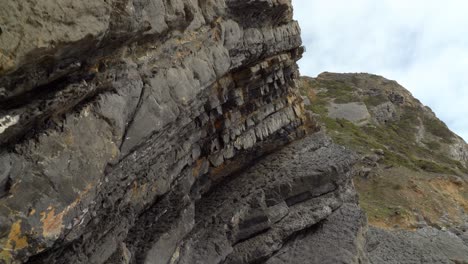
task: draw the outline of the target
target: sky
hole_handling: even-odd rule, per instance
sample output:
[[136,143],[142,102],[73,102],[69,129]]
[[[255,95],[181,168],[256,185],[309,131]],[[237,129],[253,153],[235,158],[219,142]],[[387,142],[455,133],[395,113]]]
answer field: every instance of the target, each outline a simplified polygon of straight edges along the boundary
[[293,0],[295,19],[299,21],[302,31],[302,36],[306,52],[299,62],[301,74],[313,77],[324,71],[335,72],[365,72],[377,74],[396,81],[409,90],[412,94],[435,112],[437,116],[447,124],[450,129],[468,141],[468,0],[297,0]]

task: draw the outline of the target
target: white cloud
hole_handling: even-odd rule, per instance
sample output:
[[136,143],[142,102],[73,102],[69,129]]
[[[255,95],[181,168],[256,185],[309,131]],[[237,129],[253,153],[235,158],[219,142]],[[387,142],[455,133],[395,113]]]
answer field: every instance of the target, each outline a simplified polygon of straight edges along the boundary
[[442,120],[446,122],[451,129],[468,140],[468,17],[465,12],[468,8],[468,0],[448,0],[444,1],[428,0],[326,0],[293,0],[296,18],[300,23],[306,52],[304,58],[299,62],[302,74],[314,76],[324,71],[345,72],[368,72],[378,74],[397,81],[409,90],[426,105],[430,106]]

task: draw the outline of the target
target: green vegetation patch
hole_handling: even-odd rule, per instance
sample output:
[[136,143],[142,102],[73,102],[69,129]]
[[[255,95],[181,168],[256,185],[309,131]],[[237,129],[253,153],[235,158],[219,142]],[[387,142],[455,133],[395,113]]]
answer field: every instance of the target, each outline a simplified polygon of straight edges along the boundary
[[395,192],[402,191],[407,184],[406,180],[400,179],[388,179],[383,181],[374,181],[367,187],[363,193],[360,193],[360,205],[368,214],[371,221],[376,220],[388,219],[394,217],[399,217],[403,218],[408,217],[412,214],[405,208],[410,207],[405,198],[399,195],[395,195]]
[[330,80],[325,81],[321,81],[319,86],[326,88],[326,91],[319,93],[318,96],[323,97],[334,100],[334,103],[341,104],[360,101],[360,98],[354,94],[354,89],[343,82]]
[[[354,80],[349,86],[343,82],[318,79],[310,79],[301,88],[301,93],[309,97],[311,104],[307,108],[319,115],[318,120],[326,129],[328,134],[336,143],[350,148],[361,154],[367,155],[373,153],[373,149],[382,149],[384,153],[384,158],[381,162],[389,167],[384,170],[377,170],[373,176],[368,178],[356,177],[354,181],[359,192],[360,205],[367,212],[370,222],[391,226],[398,225],[409,226],[415,219],[411,208],[419,208],[425,212],[431,212],[436,215],[440,199],[433,193],[421,201],[419,195],[429,192],[431,186],[426,183],[421,185],[422,180],[429,180],[442,174],[468,174],[468,170],[461,162],[451,159],[446,153],[444,143],[452,143],[454,136],[444,123],[428,116],[421,108],[405,105],[398,108],[399,119],[383,125],[369,125],[359,126],[345,119],[336,119],[328,117],[328,107],[331,102],[340,103],[346,103],[363,101],[369,109],[388,101],[385,95],[359,97],[353,86],[359,82]],[[422,126],[428,132],[441,139],[429,139],[421,144],[417,142],[417,135]],[[468,199],[468,192],[462,192],[462,196]]]
[[[461,163],[450,158],[438,152],[442,148],[438,141],[424,142],[427,148],[416,144],[416,135],[418,132],[417,126],[423,124],[428,131],[433,134],[442,138],[452,138],[450,130],[440,120],[425,118],[419,108],[406,106],[401,108],[400,119],[386,125],[377,126],[371,125],[360,127],[347,120],[330,118],[327,115],[328,112],[327,107],[332,98],[336,97],[335,101],[346,102],[358,99],[353,94],[353,89],[340,82],[330,81],[320,81],[320,83],[314,80],[310,82],[304,87],[302,87],[302,93],[307,94],[311,87],[320,87],[327,91],[315,94],[308,109],[320,115],[319,121],[324,125],[332,138],[339,144],[347,146],[360,153],[369,153],[371,149],[383,149],[385,152],[384,164],[391,166],[400,166],[415,170],[419,169],[430,172],[439,173],[456,174],[457,169],[464,173],[468,173],[468,169],[464,167]],[[368,97],[366,104],[370,105],[384,103],[384,97]]]
[[438,163],[433,162],[433,161],[418,159],[417,159],[413,161],[419,168],[425,171],[436,173],[443,173],[456,174],[456,172],[452,169],[446,166],[444,166]]
[[327,116],[328,112],[328,108],[327,107],[328,103],[326,100],[322,99],[317,99],[310,103],[312,104],[306,108],[311,111],[322,116]]
[[[444,123],[436,119],[426,117],[420,108],[407,106],[400,108],[400,119],[391,123],[377,126],[373,125],[359,126],[345,119],[336,119],[328,117],[328,106],[333,99],[335,103],[347,103],[360,100],[355,93],[355,89],[340,81],[327,80],[305,79],[304,84],[300,89],[301,93],[310,98],[311,104],[307,108],[320,116],[319,120],[325,127],[336,143],[346,146],[362,154],[370,153],[372,149],[383,149],[385,153],[384,163],[389,166],[400,166],[415,170],[423,170],[428,172],[454,174],[460,172],[468,174],[468,170],[461,163],[450,158],[440,152],[441,145],[438,141],[424,142],[425,146],[421,146],[416,143],[416,136],[418,132],[418,126],[423,125],[427,131],[443,139],[452,140],[453,136],[451,132]],[[382,96],[364,98],[366,105],[378,105],[388,100]],[[321,91],[316,93],[312,90]]]
[[376,96],[367,96],[364,98],[364,102],[366,105],[366,106],[370,108],[373,107],[380,105],[386,102],[388,102],[388,98],[384,95],[378,95]]
[[425,117],[424,119],[423,117],[423,123],[426,130],[432,134],[436,136],[442,138],[443,142],[448,143],[448,144],[453,143],[453,134],[446,125],[446,124],[439,120],[434,118]]
[[433,151],[436,151],[440,150],[442,146],[439,142],[435,141],[431,141],[427,142],[423,142],[428,148],[429,149]]

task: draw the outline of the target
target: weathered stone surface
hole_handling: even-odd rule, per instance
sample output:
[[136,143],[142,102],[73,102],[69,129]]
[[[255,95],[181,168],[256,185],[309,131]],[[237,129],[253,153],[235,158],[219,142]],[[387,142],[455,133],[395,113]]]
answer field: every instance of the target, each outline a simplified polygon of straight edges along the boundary
[[[307,115],[297,90],[298,70],[296,62],[302,55],[300,28],[293,19],[290,0],[103,0],[91,1],[49,0],[37,2],[0,0],[0,158],[0,263],[172,264],[259,263],[365,263],[386,260],[410,263],[414,258],[426,260],[417,254],[406,259],[386,258],[389,249],[402,250],[404,257],[411,247],[403,248],[396,244],[400,234],[389,234],[374,230],[366,237],[366,217],[359,208],[351,177],[356,172],[352,167],[357,158],[351,151],[335,144],[317,128],[313,115]],[[440,239],[433,247],[443,253],[434,255],[434,260],[465,261],[465,251],[466,230],[460,229],[459,239],[453,242],[448,234],[429,229],[422,233],[400,235],[410,242],[421,237],[423,249],[428,238],[434,234]],[[376,107],[372,113],[384,121],[394,117],[390,106],[408,104],[409,94],[384,94],[389,103]],[[356,123],[370,118],[366,106],[352,104],[344,108]],[[465,150],[456,145],[453,155],[466,162]],[[381,157],[369,156],[366,165],[376,164]],[[378,93],[373,87],[367,87],[366,93]],[[384,241],[374,242],[376,237],[385,237]],[[365,247],[367,237],[371,247]]]
[[295,238],[287,243],[287,244],[265,263],[270,264],[276,264],[329,263],[368,263],[365,237],[367,230],[366,216],[356,204],[352,203],[345,203],[331,215],[316,226],[305,232],[300,234]]
[[449,146],[449,155],[454,159],[464,163],[468,163],[468,146],[464,140],[460,138],[456,138],[453,143]]
[[[350,176],[350,166],[354,161],[353,154],[338,146],[334,145],[320,133],[295,143],[259,161],[253,166],[230,181],[219,186],[196,203],[196,220],[197,224],[187,240],[182,243],[177,253],[177,263],[254,263],[268,258],[298,233],[311,228],[337,210],[346,201],[355,202],[355,195]],[[274,209],[279,215],[272,214]]]
[[390,102],[387,102],[374,107],[372,110],[373,114],[373,117],[376,123],[381,124],[385,124],[393,122],[397,120],[398,120],[399,116],[394,104]]
[[[298,73],[296,63],[302,52],[299,26],[292,19],[291,1],[205,1],[155,0],[74,2],[58,0],[38,3],[3,1],[0,17],[0,263],[100,263],[118,261],[125,263],[152,263],[156,258],[170,261],[172,252],[194,227],[198,200],[233,173],[250,165],[253,160],[305,135],[305,118],[295,83]],[[260,202],[259,209],[248,213],[242,221],[257,225],[238,229],[236,239],[241,240],[265,229],[271,223],[262,221],[270,212]],[[332,187],[327,186],[316,189],[315,196],[327,191]]]
[[328,116],[332,118],[340,118],[348,120],[358,125],[368,124],[371,116],[365,104],[354,102],[349,103],[339,104],[331,103],[328,109]]
[[367,235],[368,239],[367,244],[368,255],[371,263],[422,263],[468,263],[468,247],[461,239],[451,232],[438,230],[430,227],[425,227],[414,232],[408,231],[400,231],[390,232],[372,227]]

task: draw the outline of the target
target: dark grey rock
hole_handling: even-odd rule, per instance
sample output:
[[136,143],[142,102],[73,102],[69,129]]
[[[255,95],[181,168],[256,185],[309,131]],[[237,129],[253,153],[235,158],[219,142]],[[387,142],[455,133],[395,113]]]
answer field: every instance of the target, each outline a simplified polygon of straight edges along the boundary
[[[189,239],[181,244],[181,250],[177,252],[178,263],[220,263],[221,258],[226,258],[225,263],[252,263],[268,257],[279,249],[298,232],[312,227],[327,217],[345,201],[354,202],[355,196],[349,196],[347,190],[353,192],[349,172],[350,166],[355,160],[352,153],[332,144],[321,133],[295,143],[261,160],[242,174],[237,176],[231,181],[219,186],[196,204],[198,218],[197,223]],[[334,186],[334,189],[320,189],[329,185]]]
[[405,103],[405,101],[404,96],[401,95],[397,93],[392,93],[388,95],[389,100],[394,104],[399,105],[401,105]]
[[315,263],[368,263],[365,247],[365,236],[367,229],[366,217],[359,207],[354,204],[345,203],[332,214],[315,227],[301,233],[296,237],[290,241],[280,250],[271,257],[266,263],[269,264],[274,264]]
[[[22,2],[4,0],[0,13],[0,148],[0,263],[47,263],[126,264],[145,263],[182,264],[207,263],[337,263],[366,263],[363,238],[366,228],[364,216],[357,206],[357,198],[351,179],[356,156],[350,151],[334,144],[316,127],[312,115],[306,114],[296,86],[299,73],[296,62],[303,52],[299,26],[293,19],[290,0],[206,0],[60,1],[60,9],[50,1]],[[449,243],[442,249],[452,256],[464,259],[463,248]],[[393,101],[397,105],[401,100],[396,96]]]
[[174,224],[174,227],[170,229],[165,233],[160,236],[158,240],[153,242],[151,249],[147,252],[144,263],[151,264],[166,263],[170,263],[172,256],[173,252],[175,251],[178,244],[192,229],[194,225],[194,206],[192,205],[182,211],[181,216]]
[[395,231],[391,232],[371,227],[367,235],[368,239],[367,244],[368,255],[371,263],[457,263],[463,263],[468,262],[468,248],[459,237],[448,231],[443,231],[430,227],[425,227],[414,232],[408,231]]
[[[49,3],[1,3],[7,8],[0,14],[2,54],[0,58],[0,222],[0,262],[61,263],[150,262],[157,258],[171,261],[173,250],[177,250],[195,224],[193,212],[199,199],[257,159],[304,135],[304,117],[295,84],[298,74],[296,62],[302,54],[299,26],[292,19],[292,10],[290,1],[268,1],[238,2],[226,1],[137,0],[80,3],[62,2],[59,9]],[[245,211],[235,232],[235,239],[241,241],[268,228],[272,225],[265,199],[256,208]],[[225,246],[212,244],[220,253],[212,253],[212,260],[222,260],[233,250],[226,239]],[[314,196],[333,190],[334,186],[321,183],[321,187],[309,193]],[[288,211],[284,211],[273,218],[279,222]],[[299,198],[305,192],[294,186]],[[255,22],[246,26],[246,19]]]

